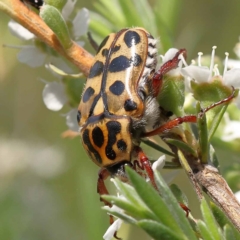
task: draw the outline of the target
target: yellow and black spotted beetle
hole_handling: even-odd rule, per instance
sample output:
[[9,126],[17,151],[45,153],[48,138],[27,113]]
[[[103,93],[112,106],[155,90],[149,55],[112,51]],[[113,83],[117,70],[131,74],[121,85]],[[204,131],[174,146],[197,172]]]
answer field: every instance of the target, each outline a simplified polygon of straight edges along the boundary
[[[179,50],[173,58],[163,64],[158,71],[156,70],[157,58],[156,41],[145,29],[136,27],[136,28],[123,29],[116,33],[112,33],[103,40],[99,47],[89,74],[82,96],[78,111],[77,119],[80,127],[80,133],[84,148],[94,163],[100,167],[97,190],[100,195],[104,194],[108,194],[104,181],[108,176],[117,177],[126,183],[128,180],[124,170],[124,165],[129,165],[137,171],[141,169],[146,171],[147,176],[150,180],[151,184],[157,189],[150,161],[140,147],[141,138],[147,137],[159,134],[176,126],[184,122],[196,122],[197,117],[192,115],[176,118],[160,125],[160,107],[156,99],[161,87],[164,74],[177,67],[179,63],[181,54],[185,55],[187,50],[183,49]],[[182,206],[184,210],[188,211],[187,206]],[[109,205],[111,204],[103,200],[105,204]]]

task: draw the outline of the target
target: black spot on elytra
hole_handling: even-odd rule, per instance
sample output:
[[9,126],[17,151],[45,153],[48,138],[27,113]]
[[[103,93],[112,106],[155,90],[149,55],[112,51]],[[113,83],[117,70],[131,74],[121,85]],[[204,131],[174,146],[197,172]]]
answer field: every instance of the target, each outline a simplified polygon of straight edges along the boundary
[[128,99],[127,99],[124,104],[124,109],[127,111],[132,111],[137,109],[137,105],[136,102],[132,101],[134,100]]
[[[102,56],[107,57],[109,53],[110,50],[106,48],[105,47],[102,51]],[[120,45],[116,45],[118,46],[113,46],[115,47],[111,49],[111,54],[116,52],[120,49]]]
[[92,154],[94,155],[94,159],[101,164],[102,162],[101,156],[100,156],[98,152],[93,146],[90,140],[89,135],[89,130],[87,129],[85,129],[82,135],[82,139],[84,143],[88,148],[87,151]]
[[102,56],[107,57],[109,50],[106,48],[105,47],[102,51]]
[[116,136],[121,130],[121,124],[119,122],[115,121],[109,121],[111,122],[107,122],[106,124],[108,131],[108,141],[107,145],[105,149],[106,156],[111,160],[114,160],[116,158],[116,154],[114,150],[113,151],[113,146],[116,142]]
[[82,99],[84,103],[86,102],[91,98],[95,91],[92,87],[88,87],[85,91],[83,95]]
[[109,88],[109,89],[113,94],[118,96],[122,94],[125,88],[125,86],[120,80],[116,80]]
[[98,127],[97,126],[93,129],[92,133],[92,137],[94,144],[100,148],[104,143],[104,136],[102,130]]
[[131,62],[132,62],[134,66],[139,66],[141,64],[142,60],[141,56],[137,54],[135,54],[135,55],[132,59],[131,57]]
[[126,57],[122,55],[121,55],[118,57],[114,58],[111,62],[109,66],[109,71],[112,72],[119,72],[124,70],[131,66],[131,61]]
[[128,47],[129,48],[133,46],[133,45],[137,45],[141,40],[140,35],[135,31],[127,31],[124,36],[124,41],[125,43]]
[[92,78],[100,75],[103,71],[104,64],[100,61],[96,61],[92,67],[91,66],[90,72],[88,78]]
[[105,38],[101,43],[98,48],[97,53],[102,49],[108,40],[109,38],[109,36],[105,37]]
[[118,149],[122,151],[126,151],[127,147],[127,146],[124,140],[122,139],[121,139],[117,141],[117,145]]
[[82,112],[78,111],[77,116],[77,121],[79,124],[81,117],[81,113]]
[[114,47],[111,51],[113,53],[117,52],[117,50],[118,52],[121,46],[119,45],[117,45],[115,46]]

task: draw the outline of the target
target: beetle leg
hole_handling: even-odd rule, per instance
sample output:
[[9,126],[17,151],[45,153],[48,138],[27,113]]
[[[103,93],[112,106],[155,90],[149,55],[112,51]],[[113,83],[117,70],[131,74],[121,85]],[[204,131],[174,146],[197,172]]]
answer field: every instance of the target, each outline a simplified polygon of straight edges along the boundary
[[138,158],[140,162],[140,163],[136,161],[135,163],[134,161],[134,168],[137,164],[137,166],[141,168],[141,169],[146,171],[147,175],[149,178],[153,187],[158,191],[158,189],[154,178],[154,174],[152,169],[151,164],[148,158],[141,148],[140,147],[136,147],[135,150],[137,154]]
[[[112,207],[112,204],[102,198],[101,197],[102,194],[108,195],[109,193],[104,182],[110,175],[106,168],[101,168],[98,174],[97,191],[100,195],[100,202],[101,201],[107,206]],[[113,224],[114,220],[112,215],[109,215],[110,219],[110,225]],[[122,239],[117,236],[117,232],[114,233],[114,238],[120,240]]]
[[190,115],[182,117],[179,117],[169,121],[157,128],[152,131],[144,133],[142,137],[148,137],[160,134],[166,131],[170,130],[175,127],[185,122],[194,123],[196,123],[198,118],[199,118],[208,111],[213,108],[224,103],[226,103],[230,101],[234,98],[235,94],[235,90],[232,86],[232,91],[231,95],[224,99],[212,104],[206,108],[199,112],[198,116],[194,115]]
[[185,211],[186,215],[187,218],[189,215],[190,210],[191,211],[185,204],[181,203],[179,203],[180,207]]
[[[99,170],[98,176],[97,187],[97,191],[100,195],[100,196],[105,194],[106,195],[110,194],[109,193],[104,182],[110,175],[108,171],[106,170],[108,169],[103,168]],[[100,201],[104,202],[105,205],[111,207],[112,205],[108,202],[100,197]]]
[[163,64],[160,68],[160,69],[155,72],[151,80],[152,82],[152,86],[154,93],[155,98],[158,94],[162,86],[162,84],[163,76],[171,70],[177,68],[178,66],[179,61],[180,61],[179,57],[182,53],[185,58],[186,56],[186,50],[184,49],[180,49],[175,55],[174,57]]

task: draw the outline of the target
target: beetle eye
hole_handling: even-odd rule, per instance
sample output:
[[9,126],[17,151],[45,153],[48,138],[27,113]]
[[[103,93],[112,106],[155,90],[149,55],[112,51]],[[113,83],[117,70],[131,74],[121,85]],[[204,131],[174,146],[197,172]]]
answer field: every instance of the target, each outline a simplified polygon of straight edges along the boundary
[[77,121],[79,124],[81,117],[81,113],[82,112],[78,111],[77,116]]

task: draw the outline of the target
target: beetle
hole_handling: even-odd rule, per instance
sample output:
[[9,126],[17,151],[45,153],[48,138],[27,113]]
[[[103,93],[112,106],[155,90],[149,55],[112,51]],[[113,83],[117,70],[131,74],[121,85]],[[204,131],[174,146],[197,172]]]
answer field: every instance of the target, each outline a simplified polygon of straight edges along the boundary
[[[157,40],[143,28],[121,29],[118,33],[112,33],[103,40],[98,49],[86,83],[78,109],[77,121],[80,127],[80,134],[82,139],[82,143],[84,148],[94,163],[101,167],[99,174],[97,191],[100,195],[104,194],[108,194],[104,181],[108,176],[119,177],[122,181],[127,182],[128,180],[124,170],[125,165],[145,170],[153,186],[157,189],[154,179],[153,173],[150,162],[140,146],[141,138],[146,136],[160,124],[160,109],[156,98],[161,87],[163,75],[178,66],[180,54],[186,54],[184,49],[178,51],[174,57],[163,65],[159,70],[155,70],[157,62],[157,50],[156,46]],[[164,127],[170,129],[175,126],[170,125]]]
[[[129,182],[125,172],[125,166],[128,165],[141,174],[141,170],[145,170],[146,174],[154,188],[157,189],[151,164],[148,158],[140,146],[142,138],[160,134],[173,128],[184,122],[197,122],[197,116],[191,115],[176,118],[167,122],[161,122],[161,112],[160,107],[156,99],[161,89],[163,76],[171,70],[178,67],[180,54],[186,56],[186,50],[182,49],[177,52],[173,58],[163,64],[160,69],[156,70],[157,60],[157,50],[156,46],[157,40],[143,28],[138,27],[123,29],[116,33],[112,33],[105,38],[99,46],[87,79],[86,83],[78,109],[77,121],[79,125],[82,142],[84,148],[93,162],[101,168],[99,172],[97,187],[97,191],[100,195],[105,194],[109,194],[104,182],[108,176],[116,177],[125,182]],[[219,104],[230,100],[234,95],[215,104],[204,110],[205,112]],[[100,198],[105,204],[111,206],[111,204]],[[190,211],[187,207],[183,205],[183,210]]]

